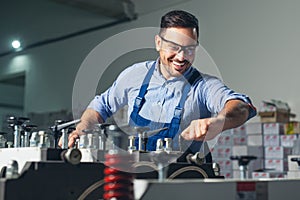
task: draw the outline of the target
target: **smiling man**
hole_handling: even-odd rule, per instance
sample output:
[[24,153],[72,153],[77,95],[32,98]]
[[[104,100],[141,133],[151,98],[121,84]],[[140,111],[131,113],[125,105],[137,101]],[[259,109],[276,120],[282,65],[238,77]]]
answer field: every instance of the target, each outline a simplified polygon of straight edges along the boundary
[[140,126],[147,127],[153,130],[167,127],[167,129],[163,130],[158,133],[148,136],[147,150],[151,151],[156,149],[156,142],[158,139],[171,138],[174,140],[174,149],[178,148],[178,138],[180,137],[188,141],[203,141],[212,139],[224,130],[240,126],[252,117],[256,115],[256,111],[247,95],[237,93],[223,84],[223,82],[217,78],[200,72],[192,66],[197,51],[198,45],[199,30],[197,18],[188,12],[180,10],[175,10],[164,15],[161,20],[160,32],[155,37],[155,45],[160,57],[156,60],[137,63],[125,69],[118,77],[110,88],[102,94],[96,96],[91,102],[81,118],[81,123],[78,124],[75,131],[69,135],[69,146],[73,145],[76,138],[83,134],[82,130],[86,129],[94,124],[103,123],[109,117],[125,106],[128,106],[128,123],[132,126]]

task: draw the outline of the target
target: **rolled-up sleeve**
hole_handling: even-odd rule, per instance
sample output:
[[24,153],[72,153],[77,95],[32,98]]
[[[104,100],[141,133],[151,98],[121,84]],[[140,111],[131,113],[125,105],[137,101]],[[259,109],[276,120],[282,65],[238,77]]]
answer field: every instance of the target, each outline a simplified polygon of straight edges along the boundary
[[136,96],[133,91],[138,91],[142,83],[144,76],[140,74],[145,74],[149,68],[147,62],[143,62],[132,65],[123,70],[114,82],[105,92],[99,95],[96,95],[94,99],[89,103],[88,108],[92,109],[98,112],[101,116],[104,121],[115,113],[123,107],[130,104]]
[[108,118],[110,117],[121,108],[125,105],[126,105],[128,100],[127,93],[126,80],[126,75],[128,70],[124,70],[119,76],[109,89],[108,89],[103,93],[100,95],[96,95],[95,97],[90,103],[87,108],[93,109],[99,113],[104,121]]
[[257,112],[255,107],[253,105],[250,98],[247,95],[235,92],[231,89],[226,86],[221,80],[215,77],[207,75],[204,75],[204,77],[203,81],[201,85],[203,93],[202,93],[204,101],[209,111],[213,113],[219,113],[224,107],[227,101],[235,99],[238,99],[248,104],[249,108],[249,112],[248,119],[252,118],[252,117],[256,116]]
[[110,107],[107,98],[108,100],[108,95],[109,91],[106,91],[106,92],[100,95],[96,95],[94,99],[92,100],[88,106],[89,109],[92,109],[98,112],[101,116],[104,121],[109,117],[112,115],[112,111]]

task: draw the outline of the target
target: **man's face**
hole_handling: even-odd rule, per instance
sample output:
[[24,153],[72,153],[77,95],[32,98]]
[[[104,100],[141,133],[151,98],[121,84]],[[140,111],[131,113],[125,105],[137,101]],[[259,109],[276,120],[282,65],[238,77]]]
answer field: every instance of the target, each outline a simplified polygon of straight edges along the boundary
[[191,66],[194,60],[195,56],[196,47],[198,46],[197,37],[196,31],[192,28],[168,28],[160,35],[156,35],[155,40],[156,44],[156,48],[160,55],[160,69],[163,76],[167,79],[180,76]]

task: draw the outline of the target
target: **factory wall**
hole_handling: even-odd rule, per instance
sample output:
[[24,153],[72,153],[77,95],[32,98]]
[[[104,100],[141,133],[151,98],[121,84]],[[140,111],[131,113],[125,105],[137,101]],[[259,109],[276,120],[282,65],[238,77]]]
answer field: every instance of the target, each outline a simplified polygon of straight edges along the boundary
[[[300,1],[292,0],[283,1],[277,0],[254,0],[250,1],[232,0],[215,0],[205,1],[193,0],[170,8],[166,8],[141,16],[136,20],[109,28],[29,50],[0,58],[0,78],[16,73],[24,73],[26,77],[24,92],[24,115],[31,112],[51,112],[61,110],[72,110],[72,92],[77,73],[85,59],[93,49],[113,35],[135,28],[150,27],[155,27],[159,25],[161,15],[172,9],[184,9],[193,13],[200,18],[200,43],[210,56],[217,67],[217,73],[227,85],[235,90],[249,95],[258,108],[261,100],[277,99],[288,102],[294,114],[300,115],[300,100],[298,96],[298,91],[300,68],[299,52],[300,44],[299,36],[300,30],[298,24],[300,17],[298,10],[300,6]],[[104,76],[100,80],[97,91],[91,92],[90,96],[82,96],[84,100],[81,106],[74,109],[83,110],[94,94],[104,90],[110,85],[120,71],[134,62],[148,59],[155,59],[157,55],[153,48],[140,51],[132,51],[113,62],[110,67],[101,65],[101,60],[99,60],[99,68],[105,68]],[[201,69],[201,60],[197,60],[199,64]],[[122,41],[117,44],[122,47]]]

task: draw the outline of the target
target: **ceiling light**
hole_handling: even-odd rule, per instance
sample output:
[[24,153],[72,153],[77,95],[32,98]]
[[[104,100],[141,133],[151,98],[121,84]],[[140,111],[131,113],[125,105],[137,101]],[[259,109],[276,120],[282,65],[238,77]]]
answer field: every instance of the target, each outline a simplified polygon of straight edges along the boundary
[[22,46],[21,45],[20,41],[16,40],[14,40],[11,44],[14,49],[18,49]]

